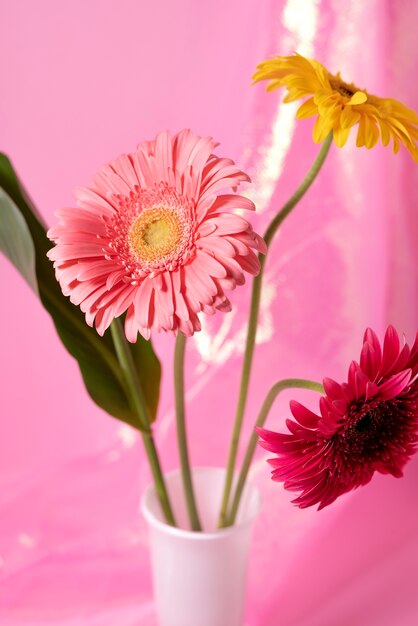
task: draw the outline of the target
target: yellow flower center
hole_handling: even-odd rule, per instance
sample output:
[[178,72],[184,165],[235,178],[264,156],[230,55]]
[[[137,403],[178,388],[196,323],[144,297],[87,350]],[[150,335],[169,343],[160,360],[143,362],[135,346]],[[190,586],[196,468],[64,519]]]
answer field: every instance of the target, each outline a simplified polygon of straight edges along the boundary
[[132,252],[138,259],[149,261],[156,261],[174,252],[179,242],[181,235],[181,226],[178,217],[173,211],[166,207],[154,207],[145,211],[138,216],[131,226],[128,235],[129,245]]

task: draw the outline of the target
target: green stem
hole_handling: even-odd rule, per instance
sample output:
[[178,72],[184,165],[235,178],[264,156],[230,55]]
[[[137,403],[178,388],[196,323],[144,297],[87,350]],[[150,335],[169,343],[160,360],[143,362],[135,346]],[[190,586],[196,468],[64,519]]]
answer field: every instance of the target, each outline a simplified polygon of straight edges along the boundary
[[[241,429],[244,416],[256,336],[262,281],[267,255],[259,255],[260,271],[253,281],[249,320],[238,401],[236,411],[232,437],[229,453],[224,489],[219,520],[219,527],[224,527],[226,523],[227,512]],[[312,184],[321,169],[329,150],[332,140],[332,133],[330,133],[325,140],[311,168],[295,192],[273,219],[266,231],[264,238],[268,248],[281,224],[304,195]]]
[[111,325],[111,331],[113,340],[120,365],[123,372],[126,384],[126,390],[129,401],[138,418],[142,438],[152,473],[157,494],[167,523],[172,526],[176,525],[174,516],[166,487],[152,433],[146,401],[142,388],[129,347],[127,343],[121,323],[119,319],[115,319]]
[[187,506],[190,523],[192,530],[197,531],[202,531],[195,499],[188,451],[185,418],[184,368],[184,360],[185,354],[186,338],[183,334],[179,332],[176,339],[174,361],[174,380],[175,394],[176,416],[178,447],[179,451],[184,492]]
[[[294,193],[285,204],[272,221],[268,227],[264,236],[264,239],[268,248],[277,231],[277,230],[284,220],[305,194],[316,178],[320,171],[329,151],[333,137],[332,131],[325,139],[317,156],[309,171],[299,186]],[[265,260],[265,256],[262,258]]]
[[232,503],[227,519],[227,525],[233,525],[237,514],[243,490],[256,447],[258,438],[255,427],[263,427],[272,406],[276,398],[281,391],[291,388],[302,388],[324,393],[324,390],[321,384],[316,382],[302,379],[286,379],[276,383],[269,391],[260,410],[257,420],[256,420],[253,432],[250,438],[237,483]]

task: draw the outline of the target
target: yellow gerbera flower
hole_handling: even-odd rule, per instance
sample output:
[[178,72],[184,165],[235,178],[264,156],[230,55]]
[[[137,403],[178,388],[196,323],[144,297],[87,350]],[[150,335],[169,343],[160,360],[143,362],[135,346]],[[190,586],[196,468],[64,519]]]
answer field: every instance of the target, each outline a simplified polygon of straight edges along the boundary
[[320,63],[295,53],[293,56],[279,56],[260,63],[254,76],[254,82],[269,80],[267,91],[272,91],[283,86],[288,90],[283,101],[288,102],[308,97],[297,111],[297,118],[305,118],[317,115],[313,131],[313,140],[319,144],[332,130],[335,143],[340,147],[344,146],[353,127],[358,124],[356,145],[372,149],[381,138],[383,146],[387,146],[392,138],[393,142],[393,151],[397,153],[402,142],[417,162],[418,160],[418,115],[396,100],[374,96],[359,88],[342,80],[339,73],[333,75]]

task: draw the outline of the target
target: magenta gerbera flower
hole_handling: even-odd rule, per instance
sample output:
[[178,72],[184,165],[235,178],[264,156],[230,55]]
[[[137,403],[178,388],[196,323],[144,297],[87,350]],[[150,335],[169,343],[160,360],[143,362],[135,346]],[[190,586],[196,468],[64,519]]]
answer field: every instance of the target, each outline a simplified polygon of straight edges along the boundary
[[102,335],[114,319],[126,311],[125,334],[131,342],[136,341],[138,332],[148,339],[152,330],[179,331],[189,336],[201,328],[198,314],[230,310],[230,303],[225,293],[244,283],[244,271],[256,275],[259,271],[257,252],[266,252],[265,243],[242,216],[229,212],[235,209],[254,210],[254,204],[244,196],[224,192],[250,179],[231,160],[214,156],[213,151],[218,144],[211,138],[196,137],[190,130],[185,130],[172,137],[166,132],[159,133],[155,141],[141,143],[133,154],[123,155],[97,171],[90,187],[76,190],[77,208],[62,209],[56,213],[60,223],[48,231],[49,238],[57,244],[48,254],[54,265],[63,293],[85,313],[87,323]]
[[404,466],[418,448],[418,334],[411,350],[406,343],[401,349],[399,338],[394,328],[389,326],[385,335],[383,351],[374,332],[370,329],[366,330],[359,363],[353,361],[349,368],[347,383],[340,384],[326,377],[323,382],[326,395],[320,399],[320,417],[295,401],[290,402],[291,411],[296,421],[286,420],[290,434],[281,434],[260,428],[256,430],[261,438],[260,444],[266,449],[277,454],[277,458],[270,459],[273,480],[283,482],[286,489],[300,492],[294,503],[303,508],[319,503],[318,510],[332,503],[338,496],[370,481],[375,471],[401,478]]

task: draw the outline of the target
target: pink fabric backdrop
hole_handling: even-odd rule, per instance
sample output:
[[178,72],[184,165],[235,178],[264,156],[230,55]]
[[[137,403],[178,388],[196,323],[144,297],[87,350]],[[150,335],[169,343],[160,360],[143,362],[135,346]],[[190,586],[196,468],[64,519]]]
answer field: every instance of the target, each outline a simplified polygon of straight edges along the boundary
[[[72,188],[87,183],[95,168],[165,128],[175,131],[185,127],[221,140],[219,152],[232,157],[254,177],[248,192],[260,208],[254,222],[261,230],[305,173],[318,149],[311,141],[311,122],[294,123],[294,105],[278,106],[281,94],[266,95],[262,86],[248,86],[256,63],[274,53],[289,54],[294,50],[311,55],[373,93],[395,97],[418,110],[416,85],[418,4],[413,0],[282,1],[225,2],[105,0],[64,2],[19,0],[2,4],[0,28],[0,148],[9,153],[47,221],[52,222],[54,209],[70,204]],[[138,511],[139,495],[150,478],[136,433],[103,414],[87,397],[76,365],[62,348],[48,317],[13,268],[1,258],[0,533],[0,623],[6,625],[149,626],[154,624],[146,532]],[[357,357],[364,328],[371,324],[381,336],[389,321],[412,340],[417,318],[417,168],[405,150],[396,157],[388,149],[357,150],[352,140],[344,150],[333,149],[320,178],[276,240],[268,265],[262,319],[245,434],[270,384],[285,376],[344,378],[349,360]],[[260,451],[251,477],[262,489],[265,507],[257,524],[251,561],[247,626],[413,626],[418,623],[417,581],[418,577],[418,457],[409,464],[402,480],[379,476],[366,488],[345,496],[323,512],[295,509],[280,486],[271,482],[264,454]],[[205,321],[205,330],[189,345],[187,375],[192,458],[195,465],[225,464],[238,381],[248,289],[233,293],[234,313]],[[160,336],[154,343],[166,369],[157,432],[166,470],[176,467],[170,370],[172,339]],[[288,414],[289,394],[279,400],[268,425],[279,428]],[[315,407],[316,397],[296,395]]]

